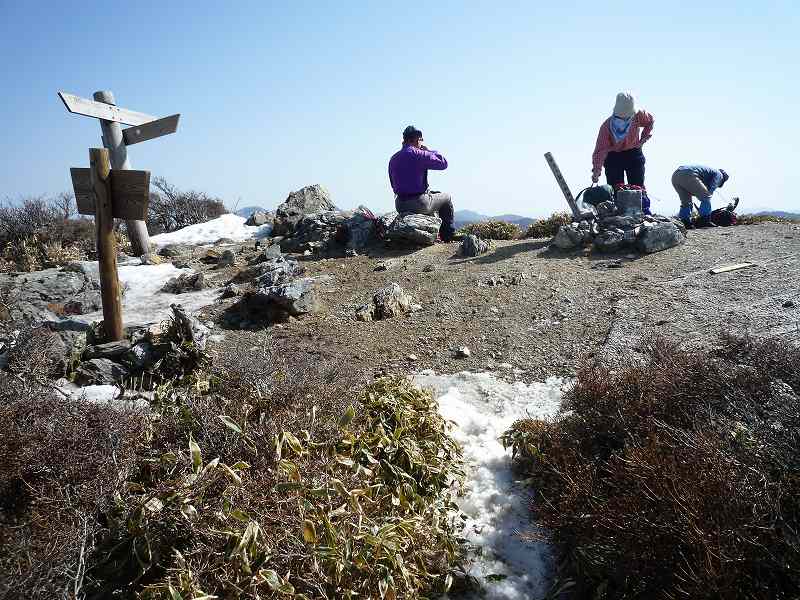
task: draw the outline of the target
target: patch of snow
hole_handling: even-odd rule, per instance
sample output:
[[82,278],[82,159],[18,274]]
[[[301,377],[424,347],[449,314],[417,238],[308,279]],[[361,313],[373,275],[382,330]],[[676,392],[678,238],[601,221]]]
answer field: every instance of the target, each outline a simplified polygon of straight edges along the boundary
[[424,388],[432,388],[437,395],[440,413],[455,424],[451,434],[463,447],[467,478],[465,495],[455,500],[467,517],[464,534],[471,546],[481,550],[473,556],[469,574],[475,577],[483,588],[476,598],[519,600],[543,596],[549,587],[553,559],[546,543],[522,539],[520,533],[535,531],[529,509],[530,494],[523,486],[516,483],[511,468],[511,454],[504,449],[499,438],[516,420],[527,417],[542,418],[553,416],[559,410],[564,382],[558,378],[549,378],[543,383],[506,382],[488,373],[461,372],[455,375],[437,375],[430,370],[415,374],[413,381]]
[[[171,314],[170,304],[180,304],[189,312],[195,311],[214,302],[220,290],[215,288],[179,294],[166,293],[159,291],[168,280],[183,273],[192,273],[191,269],[179,269],[171,263],[163,263],[155,265],[142,265],[140,259],[131,259],[117,264],[120,282],[126,289],[122,297],[123,323],[126,326],[156,323],[167,319]],[[102,320],[102,310],[72,317],[85,322]],[[87,261],[82,263],[87,273],[95,278],[99,277],[97,262]]]
[[[120,387],[113,385],[91,385],[80,387],[65,379],[61,379],[56,382],[57,389],[73,400],[82,400],[90,403],[103,404],[114,404],[119,406],[136,407],[145,407],[149,406],[148,402],[142,398],[131,398],[132,391],[127,391],[120,398]],[[147,393],[138,395],[147,395]]]
[[183,244],[200,245],[211,244],[222,238],[229,238],[236,242],[241,242],[251,239],[258,239],[268,237],[273,229],[271,223],[260,226],[245,226],[246,219],[230,212],[208,222],[192,225],[176,231],[157,235],[150,238],[151,243],[159,248],[169,244]]

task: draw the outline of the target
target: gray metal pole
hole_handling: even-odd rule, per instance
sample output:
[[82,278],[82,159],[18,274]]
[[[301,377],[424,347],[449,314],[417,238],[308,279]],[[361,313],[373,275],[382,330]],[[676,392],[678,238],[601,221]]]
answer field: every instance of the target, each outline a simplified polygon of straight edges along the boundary
[[[130,170],[131,166],[124,141],[120,123],[100,119],[103,145],[109,150],[111,166],[113,170]],[[144,221],[127,220],[126,225],[131,244],[135,255],[139,256],[149,253],[150,244],[148,231]],[[116,106],[114,95],[111,91],[96,91],[93,96],[96,101]]]

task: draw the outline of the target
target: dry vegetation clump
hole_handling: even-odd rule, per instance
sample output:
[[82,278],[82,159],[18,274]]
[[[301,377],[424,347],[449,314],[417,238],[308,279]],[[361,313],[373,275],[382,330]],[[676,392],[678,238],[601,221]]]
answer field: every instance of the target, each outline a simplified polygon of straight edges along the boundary
[[149,201],[147,223],[150,234],[156,234],[175,231],[190,225],[206,222],[216,218],[228,212],[221,199],[210,196],[204,192],[180,190],[161,177],[157,177],[151,182],[156,191],[151,191]]
[[573,219],[571,214],[566,212],[556,212],[546,219],[539,220],[529,226],[524,236],[526,238],[540,239],[547,238],[551,238],[556,235],[561,225],[566,225],[572,222]]
[[472,223],[461,228],[458,233],[465,235],[471,234],[486,240],[510,240],[515,239],[521,236],[521,231],[518,224],[495,220],[493,220],[476,223]]
[[[51,399],[40,412],[14,392],[3,399],[0,425],[10,434],[0,439],[0,456],[5,461],[0,479],[4,538],[12,549],[0,565],[6,577],[6,597],[175,598],[416,598],[445,591],[457,552],[452,514],[451,484],[459,478],[460,450],[448,435],[433,398],[402,379],[382,379],[367,387],[341,372],[341,367],[309,357],[307,364],[291,364],[267,350],[229,356],[203,380],[208,384],[179,387],[166,383],[159,387],[147,414]],[[57,422],[60,431],[43,445],[44,432]],[[55,534],[49,524],[61,519],[65,526]]]
[[613,370],[599,365],[584,366],[574,386],[566,393],[563,413],[552,422],[525,420],[517,422],[504,436],[504,442],[512,447],[518,466],[532,478],[538,494],[533,507],[543,525],[550,529],[563,557],[562,578],[576,598],[733,598],[761,599],[798,597],[800,585],[800,349],[778,340],[760,341],[726,337],[716,352],[689,352],[661,339],[650,345],[643,364]]

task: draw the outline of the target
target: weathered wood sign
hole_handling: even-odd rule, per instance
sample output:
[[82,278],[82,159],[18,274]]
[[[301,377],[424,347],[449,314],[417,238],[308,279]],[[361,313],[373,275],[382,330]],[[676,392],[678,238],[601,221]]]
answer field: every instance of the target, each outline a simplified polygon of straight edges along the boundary
[[[100,119],[103,145],[109,150],[111,167],[115,173],[131,170],[131,166],[127,153],[127,146],[173,133],[177,130],[180,114],[159,119],[153,116],[117,106],[112,91],[99,91],[94,93],[94,101],[59,90],[58,95],[67,109],[71,113]],[[149,252],[149,236],[143,217],[119,216],[126,219],[128,233],[135,254],[141,255]],[[122,205],[113,207],[117,215],[129,214],[133,210]],[[130,180],[117,178],[117,186],[127,185]],[[79,193],[73,175],[73,185],[76,189],[76,200]],[[120,123],[133,126],[122,130]],[[85,196],[79,202],[88,207]],[[84,178],[84,174],[78,173],[78,179]]]
[[578,207],[573,195],[554,158],[550,152],[546,152],[544,156],[573,214],[573,218],[576,220],[580,220],[582,216],[581,212]]
[[[146,220],[149,201],[150,172],[146,171],[131,170],[127,171],[112,171],[110,175],[112,217],[129,220]],[[78,211],[81,215],[96,215],[96,202],[91,177],[91,168],[70,168],[71,175]]]

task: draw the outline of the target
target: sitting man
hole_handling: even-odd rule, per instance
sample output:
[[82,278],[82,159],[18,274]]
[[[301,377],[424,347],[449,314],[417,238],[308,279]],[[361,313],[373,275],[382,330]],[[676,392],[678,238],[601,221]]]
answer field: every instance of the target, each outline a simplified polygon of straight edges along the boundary
[[[722,187],[729,177],[725,170],[698,165],[679,166],[672,176],[672,184],[680,198],[681,206],[678,216],[687,228],[696,227],[713,227],[717,226],[711,221],[710,216],[712,212],[711,197],[716,189]],[[691,218],[693,196],[700,200],[699,218],[693,225]]]
[[451,241],[455,231],[453,223],[454,211],[450,195],[443,193],[429,190],[427,175],[428,169],[443,170],[448,166],[447,160],[439,153],[430,150],[422,144],[423,140],[422,132],[413,126],[407,126],[403,133],[403,144],[401,150],[394,154],[389,161],[388,169],[391,186],[396,195],[395,204],[396,210],[401,213],[415,213],[429,215],[438,214],[442,221],[439,233],[440,240],[447,242]]

